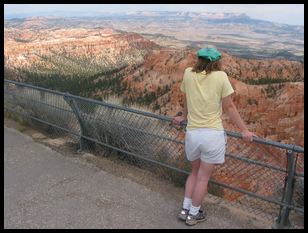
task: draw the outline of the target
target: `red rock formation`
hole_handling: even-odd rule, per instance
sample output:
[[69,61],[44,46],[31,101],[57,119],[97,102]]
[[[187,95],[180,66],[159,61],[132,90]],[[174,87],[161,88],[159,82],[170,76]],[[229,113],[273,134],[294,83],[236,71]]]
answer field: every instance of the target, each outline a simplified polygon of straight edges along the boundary
[[[229,78],[235,90],[233,99],[242,117],[248,125],[251,130],[261,137],[285,143],[293,143],[304,146],[303,116],[304,104],[303,79],[304,71],[302,63],[282,60],[278,61],[274,60],[263,61],[253,60],[247,60],[233,57],[223,52],[223,70],[229,74]],[[160,50],[154,52],[146,57],[144,64],[124,79],[130,83],[131,90],[127,91],[126,96],[134,95],[138,96],[141,90],[145,88],[149,91],[153,91],[159,87],[171,85],[170,92],[158,98],[158,102],[161,108],[156,112],[171,116],[175,115],[178,111],[182,111],[183,103],[183,97],[179,88],[185,68],[193,64],[195,57],[194,53],[188,50],[177,51],[173,50]],[[266,78],[270,75],[273,79],[277,78],[289,80],[301,80],[301,82],[290,82],[259,85],[248,85],[236,79],[240,73],[242,75],[241,79],[245,80]],[[225,129],[239,131],[223,114]],[[283,72],[280,72],[280,76],[277,75],[281,67],[284,67]],[[260,72],[252,72],[256,69],[260,70]]]
[[[157,113],[172,116],[183,109],[183,97],[179,88],[185,68],[192,65],[195,60],[195,51],[184,49],[180,50],[161,48],[152,42],[135,33],[120,33],[110,29],[45,29],[37,33],[29,29],[19,30],[10,28],[5,30],[5,65],[9,68],[29,67],[35,64],[51,68],[55,65],[47,62],[37,55],[51,56],[54,54],[72,57],[91,59],[103,67],[118,66],[124,63],[130,65],[125,70],[122,83],[128,87],[125,93],[125,99],[136,99],[146,93],[154,92],[158,93],[157,98],[149,107],[158,106]],[[233,99],[242,117],[251,130],[255,132],[258,136],[286,143],[293,143],[303,146],[304,142],[304,101],[303,96],[304,64],[299,62],[272,59],[266,60],[257,60],[237,58],[222,51],[222,69],[228,74],[235,91]],[[282,79],[295,82],[287,82],[278,84],[248,85],[247,81],[264,79],[269,77],[273,79]],[[223,117],[226,129],[238,131],[224,114]],[[20,42],[16,38],[24,40]]]

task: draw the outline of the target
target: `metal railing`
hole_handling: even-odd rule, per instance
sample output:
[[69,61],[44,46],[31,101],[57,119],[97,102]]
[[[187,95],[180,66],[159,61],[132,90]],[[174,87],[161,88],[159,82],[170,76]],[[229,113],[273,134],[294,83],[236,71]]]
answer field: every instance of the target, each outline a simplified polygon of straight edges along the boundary
[[[31,119],[32,124],[53,136],[79,144],[79,151],[101,151],[109,149],[118,152],[117,156],[137,166],[141,166],[163,176],[177,180],[181,179],[182,185],[190,171],[190,167],[184,156],[184,140],[185,134],[184,127],[178,127],[172,124],[172,118],[109,103],[94,100],[9,80],[4,80],[4,106],[6,113],[23,116],[23,119]],[[275,220],[273,227],[278,228],[291,227],[290,214],[304,215],[304,148],[296,145],[284,144],[260,138],[256,138],[250,143],[243,141],[239,133],[226,131],[228,138],[226,157],[226,162],[222,165],[217,166],[210,181],[209,192],[233,203],[243,206],[253,212]]]

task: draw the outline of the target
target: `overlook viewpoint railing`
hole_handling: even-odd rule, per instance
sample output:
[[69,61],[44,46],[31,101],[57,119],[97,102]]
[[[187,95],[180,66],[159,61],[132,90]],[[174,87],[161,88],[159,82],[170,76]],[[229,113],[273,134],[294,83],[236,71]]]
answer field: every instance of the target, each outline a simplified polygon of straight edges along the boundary
[[[10,80],[4,80],[4,102],[5,114],[12,116],[22,116],[28,123],[53,137],[59,138],[74,146],[80,151],[88,151],[97,152],[107,157],[116,151],[116,157],[165,177],[184,184],[186,178],[190,171],[190,166],[185,157],[184,147],[185,127],[176,126],[172,124],[172,118],[108,103],[85,98]],[[209,185],[209,193],[221,197],[229,202],[242,207],[254,213],[273,220],[273,228],[287,228],[293,225],[290,217],[295,214],[303,217],[304,211],[304,148],[296,145],[284,144],[260,138],[254,138],[253,142],[244,142],[239,133],[226,131],[228,136],[227,143],[226,162],[216,167]]]

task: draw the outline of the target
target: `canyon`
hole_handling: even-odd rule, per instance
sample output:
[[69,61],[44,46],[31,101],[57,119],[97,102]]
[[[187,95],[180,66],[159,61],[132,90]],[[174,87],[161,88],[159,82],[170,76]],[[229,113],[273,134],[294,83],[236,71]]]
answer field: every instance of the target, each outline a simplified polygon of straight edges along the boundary
[[[183,108],[183,96],[179,88],[185,68],[194,65],[197,48],[181,46],[175,48],[156,43],[140,33],[118,30],[113,27],[67,27],[49,26],[50,19],[41,17],[25,20],[17,26],[5,22],[4,36],[5,78],[7,78],[39,85],[44,83],[44,79],[51,77],[58,77],[54,80],[67,80],[66,90],[63,86],[54,84],[51,88],[69,92],[69,83],[79,79],[84,81],[84,77],[89,77],[88,82],[92,86],[88,92],[81,92],[78,94],[91,98],[103,100],[115,95],[120,104],[128,106],[146,107],[149,111],[169,116],[173,116]],[[238,57],[223,48],[217,47],[222,53],[223,70],[228,74],[231,83],[235,89],[235,93],[232,97],[243,119],[251,130],[261,137],[279,142],[304,146],[304,65],[303,61],[288,60],[279,58],[266,58],[258,59]],[[227,116],[223,115],[224,125],[227,130],[239,131],[230,121]],[[34,83],[33,74],[40,82]],[[107,83],[114,86],[109,88]]]

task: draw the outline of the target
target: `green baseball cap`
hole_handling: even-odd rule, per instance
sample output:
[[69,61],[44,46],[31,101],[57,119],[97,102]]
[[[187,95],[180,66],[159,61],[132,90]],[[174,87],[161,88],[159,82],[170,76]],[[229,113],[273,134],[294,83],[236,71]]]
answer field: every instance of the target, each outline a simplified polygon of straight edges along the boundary
[[219,60],[221,57],[221,53],[215,48],[204,48],[200,49],[197,53],[197,56],[200,57],[207,59],[213,62]]

